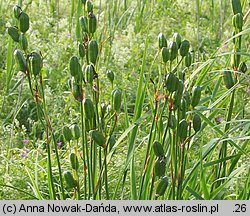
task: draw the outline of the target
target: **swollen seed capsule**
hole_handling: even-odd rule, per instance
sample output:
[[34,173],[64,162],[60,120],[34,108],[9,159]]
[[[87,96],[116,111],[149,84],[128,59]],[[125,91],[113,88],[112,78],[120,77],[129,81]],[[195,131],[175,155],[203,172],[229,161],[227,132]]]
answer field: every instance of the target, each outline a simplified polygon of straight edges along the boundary
[[190,95],[188,91],[184,91],[183,98],[183,100],[184,98],[186,102],[186,106],[188,109],[191,103],[191,100]]
[[88,13],[93,12],[93,5],[91,1],[89,0],[87,0],[86,3],[87,7],[87,11]]
[[77,81],[73,76],[71,82],[72,93],[74,97],[77,101],[82,102],[83,98],[83,91],[81,87]]
[[112,92],[112,107],[115,112],[119,112],[120,110],[122,98],[122,92],[118,89],[114,89]]
[[189,41],[187,40],[183,40],[180,47],[180,51],[179,51],[181,56],[183,57],[187,55],[189,51],[190,45]]
[[86,53],[85,49],[82,43],[79,43],[78,47],[79,49],[79,54],[81,58],[84,58],[85,57],[85,53]]
[[157,186],[155,195],[156,197],[161,196],[163,196],[167,188],[168,184],[168,180],[167,176],[162,177],[159,181],[159,182]]
[[8,29],[8,33],[12,39],[16,42],[19,42],[19,33],[17,28],[15,27],[9,27]]
[[22,10],[20,6],[19,5],[15,5],[13,8],[14,16],[16,19],[19,19],[20,15],[22,12]]
[[93,82],[94,76],[94,69],[92,65],[87,65],[85,69],[85,81],[90,84],[94,83]]
[[224,82],[227,89],[229,89],[234,86],[234,82],[232,74],[233,73],[229,70],[224,70],[223,75]]
[[234,15],[232,19],[233,26],[237,29],[242,30],[243,24],[243,15],[240,13],[238,13]]
[[167,41],[163,33],[159,33],[158,38],[158,46],[160,50],[164,47],[167,47]]
[[93,13],[89,13],[89,21],[88,22],[89,26],[88,24],[89,33],[93,33],[91,34],[95,33],[97,26],[97,21],[96,17]]
[[178,135],[181,140],[182,140],[186,139],[188,130],[188,124],[186,120],[184,119],[182,119],[179,124],[178,129]]
[[21,33],[19,37],[19,43],[21,47],[24,51],[26,51],[28,47],[28,42],[26,37],[25,34]]
[[199,115],[197,114],[196,113],[193,117],[193,127],[195,132],[197,133],[201,128],[201,119]]
[[77,141],[81,136],[81,132],[80,127],[76,124],[74,124],[73,129],[74,135],[74,137]]
[[17,49],[14,51],[14,56],[17,63],[18,63],[18,67],[19,71],[26,72],[26,61],[23,54],[21,50]]
[[114,75],[113,71],[109,70],[108,69],[106,73],[107,77],[112,84],[114,80]]
[[171,41],[169,45],[170,53],[170,61],[172,61],[177,57],[178,51],[177,43],[172,41]]
[[248,69],[246,63],[245,62],[241,62],[239,66],[239,72],[246,73],[247,69]]
[[169,117],[168,122],[168,126],[172,129],[174,130],[175,129],[177,125],[177,121],[175,115],[171,114]]
[[241,13],[242,15],[242,10],[241,1],[239,0],[232,0],[232,4],[233,12],[234,14]]
[[92,40],[89,42],[88,51],[89,61],[93,64],[94,64],[95,66],[96,62],[98,55],[98,44],[96,40]]
[[33,73],[34,76],[38,75],[40,73],[43,66],[43,63],[41,55],[36,52],[32,52],[29,57],[30,64],[31,68],[30,68],[32,73]]
[[98,145],[104,148],[106,147],[105,142],[105,138],[101,132],[96,130],[91,130],[90,133],[90,135],[94,142]]
[[73,137],[72,132],[68,126],[64,126],[63,129],[63,135],[65,139],[65,140],[69,142],[71,140],[72,140]]
[[164,156],[164,151],[162,146],[160,142],[156,141],[154,141],[153,145],[153,149],[154,153],[157,157],[161,157]]
[[166,63],[168,60],[169,62],[170,56],[169,49],[167,47],[163,47],[161,51],[162,55],[163,62]]
[[86,98],[84,101],[84,110],[86,119],[91,120],[94,118],[94,107],[93,103],[91,99]]
[[77,183],[72,174],[70,171],[65,171],[63,174],[65,180],[67,185],[70,189],[75,188],[77,185]]
[[198,106],[197,105],[199,104],[201,96],[201,87],[199,86],[194,86],[192,90],[192,103],[191,101],[192,107]]
[[174,33],[173,36],[173,41],[176,42],[178,49],[180,48],[181,44],[181,37],[179,33]]
[[186,67],[190,67],[192,62],[192,56],[190,52],[189,51],[185,57],[185,65]]
[[21,12],[21,13],[19,17],[19,28],[22,33],[26,33],[24,32],[28,31],[29,27],[29,17],[25,12]]
[[165,163],[164,159],[160,158],[158,158],[155,163],[154,167],[155,175],[156,176],[160,177],[164,175],[166,168],[166,161]]
[[76,56],[72,56],[74,57],[71,57],[70,62],[70,66],[69,64],[70,70],[70,72],[73,77],[76,77],[74,76],[78,77],[80,75],[81,71],[81,67],[79,61],[79,60]]
[[183,98],[181,101],[180,109],[181,111],[181,119],[185,119],[186,117],[186,113],[188,109],[186,100]]
[[177,76],[176,75],[172,73],[168,73],[166,76],[166,86],[168,91],[172,93],[173,92],[177,90],[179,80]]
[[82,31],[83,32],[88,33],[88,20],[86,16],[81,16],[79,19],[81,25]]
[[78,158],[77,157],[75,153],[71,153],[70,156],[70,161],[72,169],[77,170],[78,170],[79,166]]

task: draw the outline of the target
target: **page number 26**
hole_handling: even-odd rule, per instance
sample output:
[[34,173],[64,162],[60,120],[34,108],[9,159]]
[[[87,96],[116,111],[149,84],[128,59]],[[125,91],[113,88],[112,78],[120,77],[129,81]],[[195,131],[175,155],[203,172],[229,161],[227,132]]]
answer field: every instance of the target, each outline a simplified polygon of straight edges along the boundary
[[233,211],[236,212],[246,212],[247,211],[246,204],[235,204],[235,208],[237,208]]

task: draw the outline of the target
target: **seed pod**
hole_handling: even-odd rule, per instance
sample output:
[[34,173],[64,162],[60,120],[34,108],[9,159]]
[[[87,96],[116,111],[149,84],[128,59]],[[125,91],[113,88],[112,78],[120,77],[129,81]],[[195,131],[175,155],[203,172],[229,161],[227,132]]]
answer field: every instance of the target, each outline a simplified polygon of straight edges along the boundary
[[63,174],[65,180],[67,185],[70,189],[77,187],[77,182],[74,178],[71,172],[69,171],[65,171]]
[[170,53],[170,61],[172,61],[177,57],[178,51],[177,43],[172,41],[171,41],[169,45]]
[[83,98],[83,91],[81,87],[77,81],[73,76],[71,82],[72,93],[74,97],[77,101],[82,102]]
[[84,101],[84,107],[85,115],[86,119],[91,120],[94,118],[94,107],[93,103],[91,99],[86,98]]
[[23,54],[21,50],[17,49],[14,51],[14,56],[16,61],[18,64],[19,71],[26,72],[26,61]]
[[153,144],[153,148],[154,154],[158,157],[163,157],[164,155],[164,151],[162,146],[160,142],[156,141],[155,140]]
[[177,90],[174,95],[174,109],[177,109],[179,106],[181,102],[182,97],[184,88],[184,84],[182,80],[178,80]]
[[95,66],[96,62],[98,55],[98,44],[96,40],[92,40],[89,42],[88,51],[89,61],[93,64],[94,64]]
[[89,0],[86,1],[87,8],[87,12],[90,13],[91,12],[92,14],[93,10],[93,5],[91,1]]
[[234,15],[232,19],[233,26],[237,29],[241,31],[243,26],[243,15],[240,13],[238,13]]
[[239,66],[239,72],[246,73],[247,69],[248,69],[246,63],[245,62],[241,62]]
[[174,33],[173,37],[173,41],[176,42],[178,49],[180,48],[181,44],[181,37],[179,33]]
[[188,130],[188,124],[186,120],[184,119],[182,119],[179,124],[178,129],[178,135],[182,141],[183,140],[186,139]]
[[96,17],[93,13],[89,13],[89,21],[88,22],[89,26],[88,24],[89,33],[93,33],[91,34],[95,33],[97,26],[97,21]]
[[36,52],[32,52],[29,57],[30,64],[31,68],[30,69],[34,76],[38,75],[40,73],[43,66],[43,64],[42,57]]
[[177,125],[177,121],[175,115],[171,114],[169,117],[168,122],[168,126],[172,129],[174,130],[175,129]]
[[160,50],[164,47],[167,47],[167,41],[163,33],[159,33],[158,38],[158,46]]
[[25,12],[21,12],[20,16],[19,17],[19,28],[22,33],[24,33],[28,31],[29,27],[29,17]]
[[240,53],[240,49],[238,48],[237,47],[236,51],[233,50],[233,52],[237,52],[236,53],[236,54],[232,54],[231,57],[231,66],[233,69],[238,68],[238,67],[240,63],[241,56],[242,55],[238,54],[237,53]]
[[197,105],[199,104],[201,96],[201,87],[199,86],[194,86],[192,90],[192,103],[191,101],[192,107],[198,106]]
[[188,109],[191,103],[191,100],[190,95],[188,91],[184,91],[183,98],[184,98],[186,102],[186,106]]
[[94,69],[92,65],[87,65],[85,69],[85,81],[90,84],[94,83],[93,82],[94,76]]
[[223,75],[224,82],[226,86],[227,89],[229,89],[234,86],[234,82],[232,74],[233,73],[229,70],[224,70]]
[[19,37],[19,43],[21,47],[24,51],[26,51],[28,47],[28,42],[26,37],[25,34],[21,33]]
[[118,89],[114,89],[112,92],[112,107],[115,112],[119,112],[120,111],[122,96],[122,92]]
[[169,62],[170,56],[169,49],[167,47],[163,47],[161,51],[162,55],[163,62],[166,63],[168,60]]
[[64,126],[63,129],[63,135],[65,139],[65,140],[69,142],[71,140],[72,140],[73,137],[72,132],[68,126]]
[[188,109],[187,103],[185,99],[183,98],[181,101],[180,107],[181,113],[181,119],[185,119],[186,117],[186,113]]
[[9,27],[8,29],[8,33],[15,42],[19,42],[19,33],[17,28],[15,27]]
[[168,73],[166,76],[166,86],[168,91],[172,93],[173,92],[177,90],[179,80],[176,75],[172,73]]
[[109,79],[109,80],[113,85],[114,78],[114,74],[111,70],[107,70],[106,74],[108,79]]
[[189,41],[187,40],[183,40],[180,47],[180,55],[183,57],[187,55],[189,51],[190,45]]
[[104,148],[106,147],[105,142],[105,138],[101,132],[96,130],[91,130],[90,133],[90,135],[94,142],[98,145]]
[[81,25],[82,31],[83,32],[88,33],[88,21],[87,17],[83,16],[82,15],[79,19]]
[[156,193],[155,195],[156,197],[161,196],[163,196],[167,188],[168,184],[168,180],[167,176],[165,176],[160,179],[156,189]]
[[189,51],[185,57],[185,65],[186,67],[190,67],[192,63],[192,56],[190,52]]
[[75,153],[71,153],[70,156],[70,161],[72,169],[77,170],[78,170],[79,166],[78,158],[77,157]]
[[73,129],[74,135],[74,137],[77,141],[81,136],[81,132],[80,127],[76,124],[74,124]]
[[164,159],[160,158],[158,158],[155,163],[154,167],[155,175],[156,176],[160,177],[164,175],[166,168],[166,161],[165,163]]
[[21,15],[22,11],[21,7],[19,5],[15,5],[13,8],[14,16],[16,19],[19,19],[20,15]]
[[79,47],[78,45],[79,49],[79,54],[81,58],[84,58],[85,57],[85,53],[86,53],[85,49],[82,43],[79,43]]
[[195,132],[197,133],[201,128],[201,119],[199,115],[197,114],[196,113],[193,117],[193,127]]
[[79,61],[79,60],[76,56],[72,56],[74,57],[71,57],[70,62],[70,66],[69,64],[70,70],[70,72],[73,77],[79,77],[81,73],[81,67]]
[[239,0],[232,0],[232,6],[233,12],[234,14],[241,13],[242,15],[242,10],[241,1]]

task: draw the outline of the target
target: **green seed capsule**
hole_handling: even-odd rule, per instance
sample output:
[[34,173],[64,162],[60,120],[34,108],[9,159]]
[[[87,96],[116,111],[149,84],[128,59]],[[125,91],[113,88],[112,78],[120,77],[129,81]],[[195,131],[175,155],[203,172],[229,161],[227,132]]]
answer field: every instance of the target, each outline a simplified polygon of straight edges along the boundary
[[81,87],[77,81],[74,77],[72,77],[71,84],[72,93],[74,97],[77,101],[82,102],[83,98],[83,91]]
[[190,45],[189,41],[187,40],[183,40],[180,47],[180,55],[183,57],[187,55],[189,51]]
[[15,27],[9,27],[8,29],[8,33],[12,39],[16,42],[19,42],[19,33],[17,28]]
[[153,149],[154,153],[157,157],[161,157],[164,156],[164,151],[162,146],[160,142],[156,141],[154,141],[153,145]]
[[90,84],[94,83],[93,82],[94,76],[94,69],[92,65],[87,65],[85,69],[85,81]]
[[234,15],[232,19],[233,26],[237,29],[240,30],[242,30],[243,24],[243,15],[240,13],[238,13]]
[[161,51],[162,55],[163,62],[166,63],[168,60],[169,62],[170,56],[169,49],[167,47],[163,47]]
[[162,176],[165,174],[166,167],[166,163],[164,159],[160,158],[158,158],[155,163],[154,170],[155,172],[155,176],[161,177]]
[[43,66],[43,63],[41,55],[36,52],[32,52],[29,57],[30,64],[31,68],[30,69],[31,71],[34,75],[35,76],[39,74],[40,73]]
[[76,124],[74,124],[73,129],[74,135],[74,137],[77,141],[81,136],[81,132],[80,127]]
[[72,174],[70,171],[65,171],[63,174],[65,180],[67,185],[70,189],[77,187],[77,183]]
[[184,88],[184,84],[182,80],[178,80],[177,90],[174,95],[174,109],[177,109],[179,106],[181,102],[182,97]]
[[81,25],[82,31],[83,32],[88,33],[88,21],[87,17],[83,16],[82,15],[79,19]]
[[169,45],[170,53],[170,61],[172,61],[177,57],[178,51],[178,47],[176,42],[171,41]]
[[86,98],[84,101],[84,110],[86,119],[91,120],[94,118],[94,113],[95,115],[94,111],[94,107],[93,103],[91,99]]
[[201,119],[199,115],[197,114],[196,113],[193,117],[193,127],[195,132],[197,133],[201,128]]
[[199,104],[201,96],[201,87],[199,86],[194,86],[192,90],[192,103],[191,101],[192,107],[198,106],[197,105]]
[[19,17],[19,28],[22,33],[24,33],[28,31],[29,27],[29,17],[25,12],[21,12],[20,16]]
[[174,130],[175,129],[177,125],[177,121],[175,115],[171,114],[169,117],[168,122],[168,126],[172,129]]
[[18,63],[18,67],[19,71],[26,72],[26,61],[23,54],[21,50],[17,49],[14,51],[14,56],[17,63]]
[[81,58],[84,58],[85,57],[85,53],[86,53],[85,49],[82,43],[79,43],[78,47],[79,49],[79,54]]
[[224,70],[223,75],[224,82],[226,86],[227,89],[229,89],[234,86],[234,82],[232,74],[233,73],[229,70]]
[[188,91],[184,91],[183,98],[185,99],[187,108],[189,108],[191,103],[191,100],[190,95]]
[[178,135],[181,140],[183,140],[187,138],[188,126],[188,124],[186,120],[184,119],[182,119],[179,124],[178,129]]
[[168,73],[166,76],[166,86],[168,91],[172,93],[173,92],[177,90],[178,86],[179,79],[178,78],[175,74],[171,73]]
[[93,3],[89,0],[86,1],[87,8],[87,12],[90,13],[91,12],[92,14],[93,10]]
[[112,92],[112,107],[115,112],[119,112],[120,110],[122,98],[122,92],[118,89],[114,89]]
[[69,142],[71,140],[72,140],[73,137],[72,132],[68,126],[64,126],[63,129],[63,135],[65,139],[65,140]]
[[77,157],[75,153],[71,153],[70,156],[70,161],[72,169],[77,170],[78,170],[79,166],[78,158]]
[[81,67],[79,61],[79,60],[76,56],[72,56],[74,57],[71,57],[70,62],[70,66],[69,64],[70,70],[70,72],[73,77],[79,77],[81,73]]
[[88,24],[89,33],[93,33],[91,34],[95,33],[95,32],[97,28],[97,21],[96,17],[93,13],[89,13],[89,23],[88,21],[89,26]]
[[90,135],[94,142],[98,145],[104,148],[106,147],[105,142],[105,138],[101,132],[96,130],[91,130],[90,133]]
[[242,10],[241,1],[239,0],[232,0],[232,6],[233,12],[234,14],[241,13],[242,15]]
[[231,66],[233,69],[238,68],[238,67],[240,63],[241,56],[242,55],[238,54],[237,53],[240,53],[240,49],[238,48],[237,47],[236,51],[233,50],[233,52],[237,52],[236,53],[236,54],[232,54],[231,57]]
[[107,77],[112,84],[114,80],[114,74],[111,70],[107,70],[106,74],[107,76]]
[[180,48],[181,44],[181,37],[179,33],[174,33],[173,37],[173,41],[176,42],[178,49]]
[[239,72],[246,73],[247,69],[248,69],[246,63],[245,62],[241,62],[239,66]]
[[88,51],[89,61],[93,64],[94,64],[95,66],[96,62],[98,55],[98,44],[96,40],[92,40],[89,42]]
[[16,19],[19,19],[20,15],[21,15],[22,11],[21,7],[17,5],[16,4],[13,8],[14,16]]
[[167,41],[163,33],[159,33],[158,38],[158,46],[160,50],[164,47],[167,47]]
[[182,98],[180,106],[181,114],[181,119],[185,119],[186,117],[186,113],[188,110],[188,108],[186,100],[183,98]]
[[28,42],[26,37],[25,34],[21,33],[19,37],[19,43],[21,47],[24,51],[26,51],[28,47]]
[[165,176],[160,179],[156,189],[156,193],[155,195],[156,197],[161,196],[163,196],[167,188],[168,184],[168,178]]
[[192,56],[190,52],[189,51],[185,57],[185,65],[186,67],[190,67],[192,63]]

